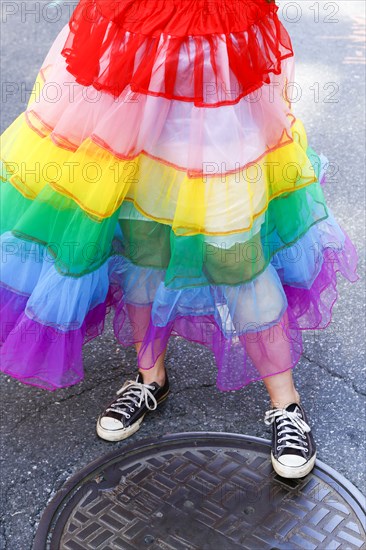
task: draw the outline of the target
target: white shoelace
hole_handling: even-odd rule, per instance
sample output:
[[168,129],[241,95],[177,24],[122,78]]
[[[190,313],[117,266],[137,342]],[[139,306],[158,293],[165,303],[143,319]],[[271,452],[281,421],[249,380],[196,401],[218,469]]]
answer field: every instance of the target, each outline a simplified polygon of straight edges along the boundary
[[[154,386],[137,382],[138,381],[129,381],[117,391],[117,395],[124,393],[122,397],[116,399],[111,406],[106,409],[106,411],[111,411],[116,412],[130,418],[131,415],[124,409],[127,408],[133,413],[135,409],[130,405],[133,404],[139,408],[144,400],[146,407],[150,410],[154,410],[157,406],[157,402],[154,396],[150,390],[155,388]],[[153,403],[152,407],[149,404],[149,397]]]
[[307,444],[304,440],[306,439],[305,433],[310,432],[311,428],[302,418],[300,413],[296,411],[291,412],[284,409],[278,409],[277,408],[266,411],[264,421],[266,425],[270,425],[277,419],[282,420],[277,424],[278,434],[277,443],[285,442],[285,444],[276,446],[278,451],[282,448],[289,447],[303,451],[308,452]]

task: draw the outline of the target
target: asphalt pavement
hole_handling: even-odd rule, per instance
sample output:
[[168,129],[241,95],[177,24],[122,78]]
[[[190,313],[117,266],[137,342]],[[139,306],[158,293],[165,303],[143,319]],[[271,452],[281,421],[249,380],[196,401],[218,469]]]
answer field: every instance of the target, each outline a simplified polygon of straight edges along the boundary
[[[95,458],[127,443],[106,443],[95,435],[95,420],[101,409],[127,376],[134,376],[136,360],[134,348],[123,349],[115,340],[109,318],[104,334],[84,346],[85,380],[73,387],[51,392],[24,385],[4,375],[0,376],[2,434],[1,447],[1,505],[3,520],[0,535],[0,549],[23,550],[30,548],[38,520],[49,500],[70,476]],[[279,2],[279,14],[291,36],[296,54],[296,81],[302,88],[301,98],[294,107],[295,113],[304,123],[311,146],[338,166],[337,174],[325,188],[326,199],[336,218],[356,245],[360,258],[359,274],[363,276],[365,209],[364,119],[365,115],[364,84],[365,78],[364,1],[300,2]],[[332,324],[325,330],[304,333],[305,352],[294,372],[296,383],[313,423],[319,458],[343,474],[365,494],[366,490],[365,431],[365,338],[364,279],[353,285],[339,278],[339,299],[334,307]],[[236,392],[220,392],[215,385],[216,369],[212,356],[206,349],[177,337],[170,341],[166,360],[171,382],[171,395],[162,410],[147,418],[139,431],[127,442],[150,436],[175,432],[200,430],[233,432],[269,438],[270,433],[261,420],[269,402],[263,384],[258,382]],[[2,102],[1,127],[2,131],[23,111],[39,67],[58,32],[68,20],[73,4],[69,2],[2,2]]]

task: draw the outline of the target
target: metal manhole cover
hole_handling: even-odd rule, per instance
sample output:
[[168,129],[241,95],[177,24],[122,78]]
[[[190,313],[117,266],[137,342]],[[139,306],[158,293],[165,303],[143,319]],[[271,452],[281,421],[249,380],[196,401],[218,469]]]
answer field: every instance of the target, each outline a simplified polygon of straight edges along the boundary
[[273,472],[269,457],[269,441],[237,434],[195,432],[171,434],[159,438],[141,440],[136,444],[122,447],[90,464],[71,478],[55,496],[43,514],[34,543],[34,550],[48,549],[67,550],[143,550],[180,550],[283,549],[290,550],[303,549],[341,550],[366,549],[364,496],[342,476],[319,461],[311,474],[301,480],[284,480]]

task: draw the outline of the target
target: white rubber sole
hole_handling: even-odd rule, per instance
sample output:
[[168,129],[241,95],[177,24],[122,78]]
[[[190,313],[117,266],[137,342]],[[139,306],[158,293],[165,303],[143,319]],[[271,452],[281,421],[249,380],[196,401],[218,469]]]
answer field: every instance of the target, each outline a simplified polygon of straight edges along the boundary
[[277,474],[284,478],[295,479],[303,477],[307,475],[313,468],[315,463],[316,457],[316,452],[314,455],[307,463],[302,466],[298,467],[292,467],[286,466],[280,463],[276,460],[271,451],[271,460],[273,468]]
[[107,430],[100,426],[99,420],[98,418],[96,429],[97,435],[101,438],[105,440],[114,442],[123,440],[129,437],[135,433],[139,429],[144,418],[146,413],[132,425],[122,430]]
[[[108,430],[103,428],[100,424],[98,418],[96,426],[96,432],[99,437],[107,441],[115,442],[123,440],[129,437],[139,430],[142,423],[147,412],[145,412],[143,416],[138,419],[134,424],[126,428],[119,430]],[[167,392],[158,402],[159,405],[167,398],[170,392]]]

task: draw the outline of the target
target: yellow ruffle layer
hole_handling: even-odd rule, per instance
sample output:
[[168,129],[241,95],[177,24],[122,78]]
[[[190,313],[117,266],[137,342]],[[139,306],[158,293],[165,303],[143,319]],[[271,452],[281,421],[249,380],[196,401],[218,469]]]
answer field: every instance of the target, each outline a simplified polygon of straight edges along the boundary
[[101,145],[88,138],[76,151],[69,151],[63,143],[52,141],[52,135],[38,135],[34,120],[31,128],[23,112],[2,135],[3,162],[10,175],[10,182],[27,198],[34,199],[47,183],[56,191],[71,198],[88,214],[98,221],[110,217],[120,206],[124,200],[133,201],[137,209],[147,217],[171,225],[176,234],[189,235],[198,233],[211,234],[227,234],[250,230],[256,217],[265,212],[271,199],[308,185],[316,180],[315,172],[306,153],[308,144],[305,130],[301,121],[297,118],[292,127],[293,142],[286,141],[276,149],[249,166],[235,172],[193,177],[189,177],[186,172],[143,153],[132,159],[118,158]]

